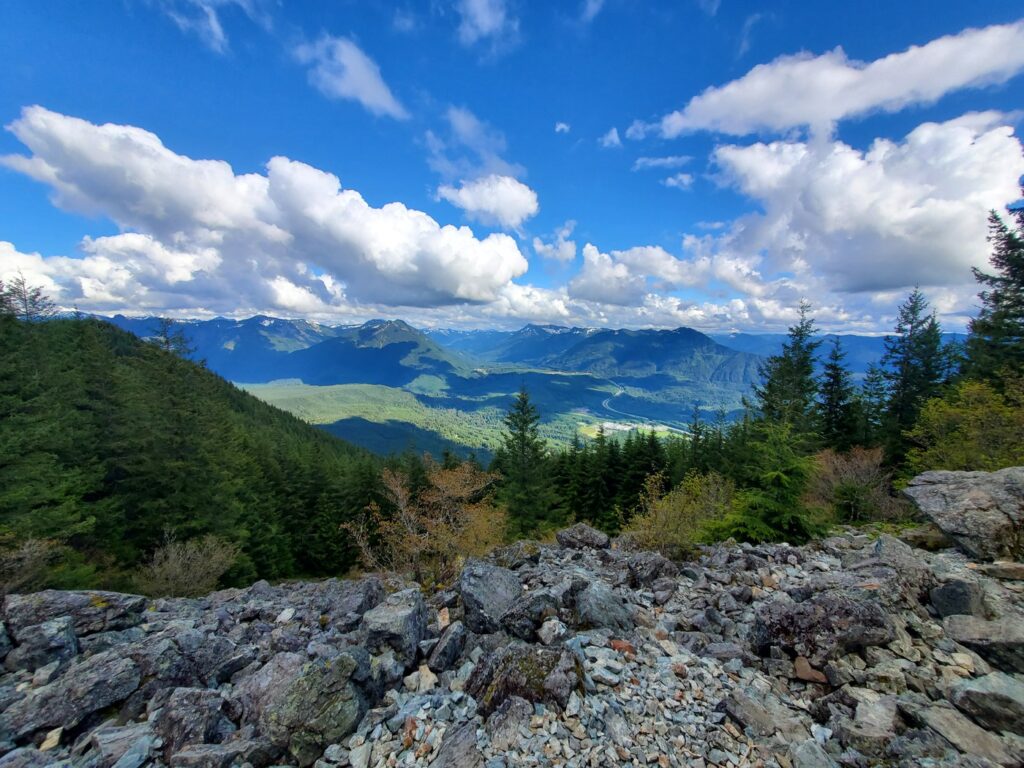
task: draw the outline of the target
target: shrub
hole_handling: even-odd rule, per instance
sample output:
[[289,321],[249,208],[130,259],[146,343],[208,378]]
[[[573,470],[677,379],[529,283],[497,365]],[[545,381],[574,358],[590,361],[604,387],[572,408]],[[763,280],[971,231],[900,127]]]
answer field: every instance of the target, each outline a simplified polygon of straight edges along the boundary
[[504,541],[507,521],[505,511],[493,503],[491,496],[497,475],[486,472],[470,462],[446,466],[438,465],[428,455],[425,459],[426,482],[418,492],[413,490],[412,477],[391,469],[385,469],[381,476],[388,508],[373,502],[360,522],[343,526],[352,536],[360,551],[363,564],[369,570],[410,573],[425,587],[447,582],[456,577],[466,556],[482,555]]
[[201,538],[179,541],[170,530],[165,531],[163,544],[155,550],[149,562],[142,567],[135,580],[137,588],[144,594],[156,597],[185,597],[202,595],[214,590],[220,579],[231,567],[239,556],[240,550],[238,546],[216,536],[208,535]]
[[676,488],[663,495],[664,479],[661,473],[647,477],[641,494],[639,510],[631,519],[625,533],[638,547],[659,551],[668,558],[680,560],[692,555],[696,544],[703,539],[704,528],[708,522],[725,516],[733,502],[734,486],[731,481],[714,472],[703,474],[691,471]]
[[1004,392],[1000,393],[988,383],[976,381],[963,381],[944,396],[926,402],[914,427],[906,434],[913,446],[908,455],[908,469],[913,474],[929,470],[980,470],[991,471],[1024,463],[1024,380],[1008,378],[1004,381]]
[[889,521],[905,517],[910,511],[905,503],[891,495],[891,474],[883,467],[884,449],[856,447],[845,453],[840,453],[830,449],[817,453],[805,501],[808,506],[830,510],[838,521],[849,523],[876,521]]
[[28,539],[16,544],[8,543],[0,551],[0,596],[15,592],[35,591],[45,586],[51,566],[59,557],[61,546],[53,541],[41,539]]

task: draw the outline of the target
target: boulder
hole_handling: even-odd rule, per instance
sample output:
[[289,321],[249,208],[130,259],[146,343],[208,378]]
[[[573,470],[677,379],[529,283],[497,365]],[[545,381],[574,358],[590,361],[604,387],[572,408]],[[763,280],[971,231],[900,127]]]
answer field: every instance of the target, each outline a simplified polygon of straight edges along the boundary
[[535,639],[537,630],[546,619],[558,616],[559,600],[547,591],[537,590],[519,595],[501,617],[500,624],[509,633],[521,639],[529,642]]
[[564,707],[573,691],[581,691],[584,674],[581,664],[572,652],[564,648],[547,648],[517,644],[503,647],[495,651],[478,663],[466,684],[465,690],[476,699],[480,712],[487,716],[510,697],[517,696],[530,702],[541,702]]
[[477,560],[469,560],[459,577],[458,586],[465,610],[465,624],[471,631],[482,634],[499,630],[501,617],[522,593],[522,587],[518,576],[510,570]]
[[124,629],[141,623],[147,599],[141,596],[101,591],[70,591],[46,590],[37,593],[8,595],[4,602],[4,614],[7,627],[17,641],[22,629],[58,618],[67,616],[71,618],[75,633],[79,636],[106,631]]
[[527,564],[535,564],[539,559],[541,546],[538,542],[531,540],[518,540],[512,544],[494,549],[487,558],[502,568],[515,569]]
[[904,491],[922,513],[938,526],[968,556],[979,560],[1024,559],[1024,467],[1012,467],[993,472],[963,472],[941,471],[927,472],[914,478]]
[[0,768],[44,768],[47,766],[52,766],[54,763],[46,753],[40,751],[33,747],[24,747],[10,752],[0,758]]
[[89,742],[94,754],[98,757],[101,766],[108,768],[116,764],[120,766],[130,765],[140,766],[149,760],[155,750],[157,738],[149,721],[122,726],[103,726],[90,733]]
[[970,716],[980,725],[990,730],[1011,732],[1024,736],[1024,682],[1019,678],[1000,672],[994,672],[979,678],[966,680],[954,687],[950,694],[951,701],[959,709]]
[[217,691],[203,688],[177,688],[172,691],[164,704],[152,717],[153,731],[163,740],[163,752],[168,758],[188,745],[219,742],[234,728],[222,712],[225,701]]
[[814,667],[820,668],[830,659],[871,646],[884,645],[896,639],[896,630],[890,618],[875,598],[852,591],[828,590],[813,595],[799,603],[781,599],[765,602],[757,611],[751,634],[751,641],[759,655],[766,656],[773,645],[779,647],[795,656],[805,656]]
[[432,768],[481,768],[484,764],[484,758],[478,747],[476,739],[476,723],[471,721],[455,728],[446,734],[436,757],[431,764]]
[[611,545],[608,535],[583,523],[578,523],[570,528],[561,530],[556,533],[556,539],[561,547],[573,549],[607,549]]
[[445,629],[431,652],[427,662],[428,667],[435,672],[441,672],[451,668],[464,651],[467,633],[464,624],[460,621],[454,621]]
[[63,662],[76,656],[80,650],[71,617],[65,616],[35,625],[24,627],[19,631],[17,647],[8,654],[5,660],[5,666],[10,670],[26,669],[30,671],[54,662]]
[[901,701],[901,710],[914,721],[929,728],[963,753],[979,756],[999,765],[1008,766],[1016,766],[1021,763],[1011,754],[1006,745],[998,736],[983,729],[948,704],[938,704],[922,707],[905,707]]
[[660,578],[674,578],[678,576],[679,569],[673,562],[656,552],[645,551],[631,555],[627,560],[631,584],[634,588],[649,587]]
[[527,701],[517,696],[510,696],[490,716],[486,724],[486,730],[489,736],[492,750],[503,752],[513,747],[519,739],[519,731],[521,727],[528,727],[535,708]]
[[953,615],[971,615],[985,618],[985,613],[983,598],[983,591],[977,582],[953,579],[929,590],[929,597],[932,605],[941,618]]
[[286,747],[300,767],[312,765],[328,745],[339,742],[353,731],[366,710],[366,703],[350,679],[357,668],[357,662],[347,653],[333,659],[316,661],[304,665],[294,680],[272,694],[261,714],[260,723],[262,733],[276,746]]
[[70,666],[64,674],[53,682],[36,689],[7,708],[4,713],[5,727],[16,740],[25,737],[41,729],[62,726],[70,730],[89,715],[126,699],[140,685],[141,675],[138,665],[132,659],[123,657],[115,650],[110,650],[90,657]]
[[576,596],[576,614],[578,626],[585,628],[606,628],[627,631],[633,628],[635,623],[631,613],[624,603],[607,584],[599,580],[594,580]]
[[1024,623],[1019,616],[1008,616],[990,621],[967,615],[954,615],[946,618],[943,623],[944,630],[949,637],[976,652],[996,667],[1007,672],[1024,673]]
[[238,739],[218,744],[198,744],[190,746],[176,753],[170,760],[170,768],[226,768],[239,765],[270,765],[277,752],[270,744],[259,740]]
[[371,647],[389,646],[396,652],[396,656],[408,669],[415,662],[420,642],[425,637],[427,620],[426,607],[419,589],[411,588],[390,595],[381,603],[365,613],[362,619],[362,625],[368,634],[368,642]]

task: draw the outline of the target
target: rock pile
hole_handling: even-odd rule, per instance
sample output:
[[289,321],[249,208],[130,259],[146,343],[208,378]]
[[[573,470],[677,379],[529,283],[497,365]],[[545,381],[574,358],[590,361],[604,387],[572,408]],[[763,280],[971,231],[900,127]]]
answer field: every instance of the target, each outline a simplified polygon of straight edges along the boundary
[[6,597],[0,636],[0,768],[59,765],[89,768],[284,766],[344,767],[415,766],[758,766],[814,768],[833,766],[1015,766],[1024,760],[1024,586],[1017,563],[976,564],[959,550],[920,550],[886,534],[876,538],[852,529],[804,547],[727,544],[706,548],[695,562],[677,565],[654,553],[622,550],[597,531],[578,526],[560,533],[555,547],[523,541],[468,564],[452,587],[425,597],[417,587],[373,577],[220,591],[201,599],[154,600],[105,592],[46,592]]

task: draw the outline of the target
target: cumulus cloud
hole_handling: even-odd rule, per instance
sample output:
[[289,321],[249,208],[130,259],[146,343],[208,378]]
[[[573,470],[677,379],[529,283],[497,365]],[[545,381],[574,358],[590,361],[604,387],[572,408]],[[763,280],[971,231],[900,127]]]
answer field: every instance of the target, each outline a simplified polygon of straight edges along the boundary
[[648,292],[670,291],[680,287],[694,285],[704,280],[708,274],[710,264],[707,259],[689,260],[677,258],[659,246],[640,246],[604,254],[594,244],[588,243],[583,247],[583,268],[567,285],[571,297],[602,303],[627,306],[639,303]]
[[519,25],[518,19],[509,13],[506,0],[456,0],[455,8],[460,18],[458,33],[459,41],[466,46],[471,46],[481,41],[489,40],[496,49],[512,45],[517,37]]
[[677,189],[686,190],[692,186],[694,178],[690,173],[680,172],[666,178],[662,180],[662,184],[668,187]]
[[570,133],[571,127],[568,123],[564,122],[556,122],[554,129],[556,133]]
[[432,306],[496,300],[513,279],[525,273],[529,265],[512,238],[501,233],[478,239],[468,227],[443,226],[426,214],[396,202],[373,208],[355,190],[343,188],[337,176],[282,156],[270,159],[265,173],[236,175],[224,161],[191,159],[167,149],[156,135],[133,126],[95,124],[32,106],[8,127],[31,154],[2,157],[0,162],[49,186],[54,203],[65,210],[110,217],[125,231],[120,235],[83,241],[84,258],[19,255],[16,261],[58,291],[61,302],[86,308],[188,307],[236,313],[247,307],[293,309],[319,307],[325,311],[348,302],[378,302],[385,305]]
[[614,148],[621,147],[622,144],[617,127],[613,127],[599,138],[599,144],[604,148]]
[[626,137],[639,138],[652,130],[667,138],[698,130],[710,130],[733,135],[745,135],[762,131],[784,132],[801,126],[827,132],[835,122],[880,111],[895,112],[912,105],[933,103],[946,94],[966,88],[976,88],[1004,82],[1024,70],[1024,20],[1014,23],[966,30],[868,62],[849,59],[841,47],[817,56],[806,53],[779,57],[772,62],[756,66],[742,77],[720,87],[711,87],[689,101],[684,108],[668,114],[654,124],[633,123]]
[[570,262],[575,258],[577,250],[576,242],[570,239],[577,222],[573,220],[569,220],[555,231],[553,239],[548,244],[536,236],[533,240],[533,247],[535,252],[544,258],[565,262]]
[[378,65],[363,52],[354,42],[345,38],[325,36],[315,43],[299,45],[294,52],[299,61],[310,66],[309,81],[324,95],[332,98],[356,101],[373,114],[406,120],[410,115],[395,97],[383,79]]
[[680,167],[687,164],[692,160],[692,156],[680,155],[673,156],[653,157],[640,157],[635,160],[632,169],[634,171],[638,171],[650,169],[671,169]]
[[517,229],[526,219],[536,215],[539,209],[537,194],[527,185],[509,176],[492,174],[470,181],[463,181],[458,187],[443,185],[437,189],[437,196],[462,209],[467,216],[484,224],[497,225],[507,229]]
[[970,267],[988,263],[987,211],[1001,208],[1017,197],[1024,164],[1021,145],[998,113],[971,114],[945,123],[924,123],[900,141],[878,139],[864,152],[842,143],[783,141],[719,147],[713,155],[723,181],[756,201],[765,212],[738,220],[724,241],[736,252],[768,254],[775,268],[820,277],[836,292],[901,290],[911,285],[950,286],[970,282]]

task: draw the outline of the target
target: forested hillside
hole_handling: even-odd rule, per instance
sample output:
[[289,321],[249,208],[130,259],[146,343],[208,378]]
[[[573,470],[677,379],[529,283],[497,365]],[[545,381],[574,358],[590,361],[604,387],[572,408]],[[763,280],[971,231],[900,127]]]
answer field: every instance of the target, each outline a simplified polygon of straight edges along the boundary
[[256,578],[344,572],[353,562],[353,553],[340,527],[375,498],[380,467],[377,459],[249,395],[180,354],[181,338],[172,334],[148,343],[107,323],[91,319],[17,319],[8,311],[0,320],[0,542],[10,552],[27,541],[47,542],[47,584],[131,587],[134,572],[170,530],[183,541],[212,533],[241,551],[225,580],[245,584]]

